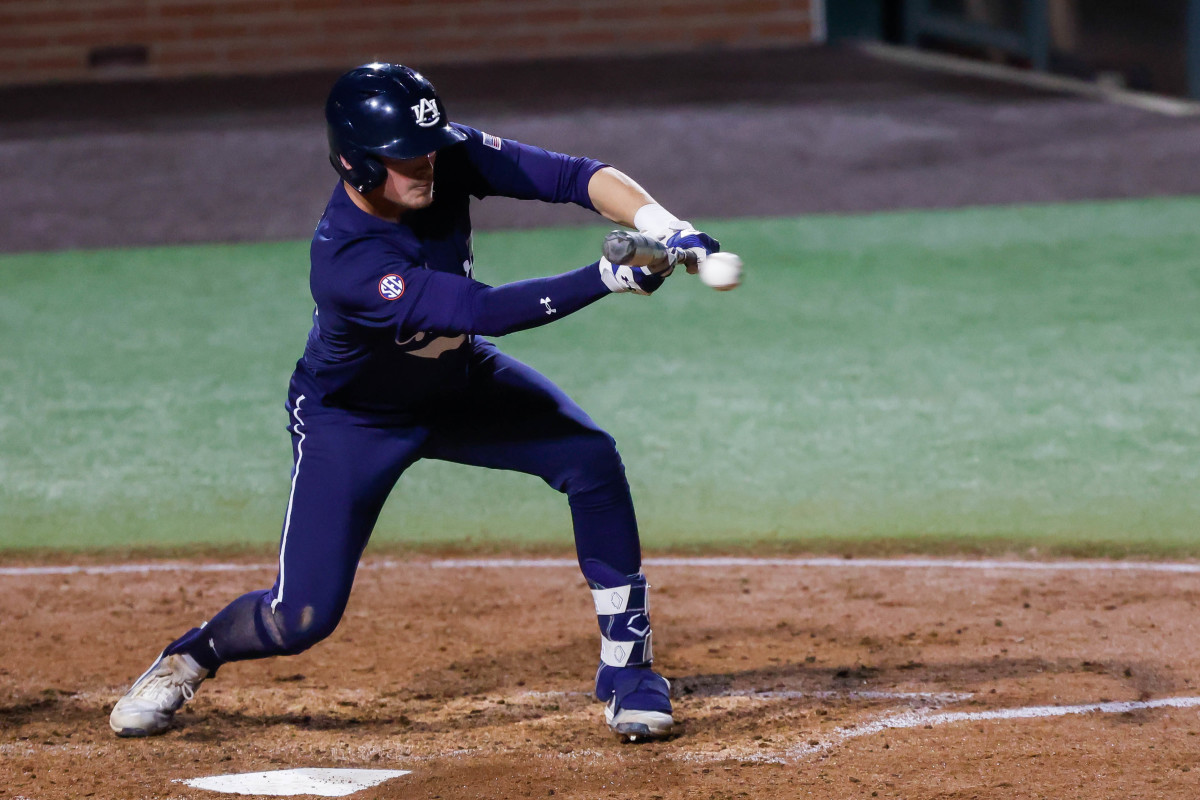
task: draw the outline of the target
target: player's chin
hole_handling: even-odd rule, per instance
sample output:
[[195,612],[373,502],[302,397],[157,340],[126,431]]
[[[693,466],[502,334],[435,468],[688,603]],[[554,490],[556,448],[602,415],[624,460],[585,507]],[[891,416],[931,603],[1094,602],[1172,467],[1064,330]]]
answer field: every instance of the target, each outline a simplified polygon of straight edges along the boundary
[[419,209],[427,207],[433,203],[433,187],[431,183],[429,186],[412,192],[406,200],[409,207],[415,209]]

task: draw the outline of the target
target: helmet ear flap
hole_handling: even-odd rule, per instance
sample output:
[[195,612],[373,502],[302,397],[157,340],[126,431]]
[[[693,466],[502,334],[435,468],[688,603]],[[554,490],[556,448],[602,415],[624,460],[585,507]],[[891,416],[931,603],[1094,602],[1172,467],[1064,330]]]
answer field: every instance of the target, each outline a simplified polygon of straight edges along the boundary
[[331,150],[329,156],[330,163],[344,180],[360,193],[365,194],[380,186],[385,182],[387,173],[386,168],[379,160],[368,155],[360,153],[340,154],[335,151]]

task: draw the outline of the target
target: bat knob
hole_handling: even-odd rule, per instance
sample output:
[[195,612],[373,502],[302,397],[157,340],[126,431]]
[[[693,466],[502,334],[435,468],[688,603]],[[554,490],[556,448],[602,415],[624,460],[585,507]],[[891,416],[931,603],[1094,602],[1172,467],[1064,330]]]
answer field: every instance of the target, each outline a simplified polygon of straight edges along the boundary
[[614,264],[626,264],[631,262],[637,250],[637,242],[630,232],[615,230],[606,235],[603,245],[603,256]]

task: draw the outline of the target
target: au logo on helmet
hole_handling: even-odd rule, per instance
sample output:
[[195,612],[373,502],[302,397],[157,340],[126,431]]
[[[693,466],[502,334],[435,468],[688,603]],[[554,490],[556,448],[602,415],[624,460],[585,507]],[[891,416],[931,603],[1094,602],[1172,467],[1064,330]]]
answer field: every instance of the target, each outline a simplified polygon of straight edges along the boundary
[[440,117],[440,113],[437,107],[436,100],[428,98],[422,98],[417,105],[411,106],[417,125],[423,127],[431,127],[439,123]]

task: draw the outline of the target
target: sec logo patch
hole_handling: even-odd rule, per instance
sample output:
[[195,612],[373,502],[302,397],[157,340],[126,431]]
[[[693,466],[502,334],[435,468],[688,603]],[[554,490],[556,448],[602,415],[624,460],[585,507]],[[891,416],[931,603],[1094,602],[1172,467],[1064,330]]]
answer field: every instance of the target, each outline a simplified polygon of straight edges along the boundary
[[384,299],[389,301],[397,299],[402,296],[405,290],[405,285],[401,276],[394,274],[389,274],[381,278],[378,289],[380,294]]

